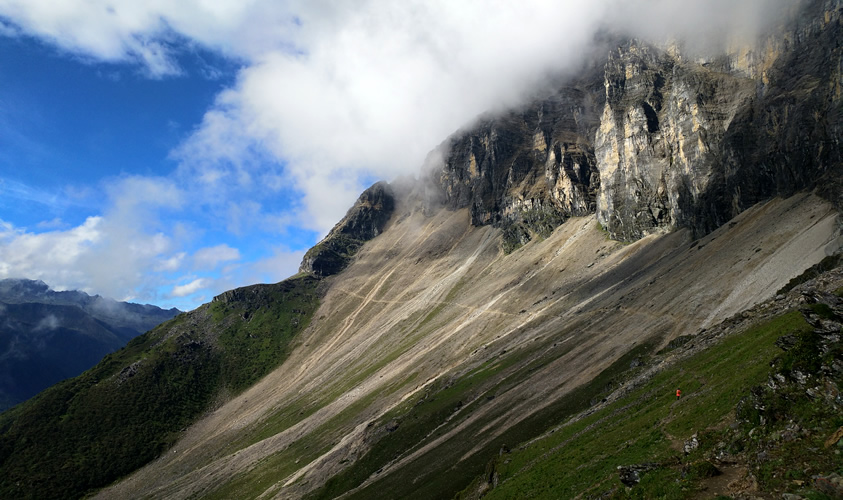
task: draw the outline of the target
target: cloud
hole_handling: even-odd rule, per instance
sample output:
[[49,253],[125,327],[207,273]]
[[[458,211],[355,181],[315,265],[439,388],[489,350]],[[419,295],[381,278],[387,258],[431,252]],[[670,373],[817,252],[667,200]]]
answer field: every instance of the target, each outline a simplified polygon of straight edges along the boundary
[[0,205],[11,203],[36,203],[46,208],[50,211],[55,211],[67,208],[72,203],[62,194],[42,190],[14,180],[0,177]]
[[295,50],[271,50],[254,57],[241,71],[235,86],[221,94],[193,136],[184,144],[182,159],[206,182],[248,183],[261,154],[284,164],[279,174],[301,195],[302,225],[324,233],[340,218],[369,180],[416,173],[426,154],[445,138],[483,112],[516,105],[558,75],[578,66],[587,54],[597,30],[608,25],[636,36],[684,36],[703,41],[712,34],[737,33],[782,2],[752,0],[733,2],[718,0],[713,13],[709,1],[637,1],[557,2],[478,2],[420,1],[293,4],[301,22],[294,34]]
[[150,0],[142,2],[131,0],[3,0],[0,4],[0,35],[13,36],[23,33],[40,37],[62,49],[97,61],[134,63],[140,65],[153,77],[178,75],[182,71],[177,62],[178,46],[195,42],[234,57],[245,57],[262,52],[280,43],[277,28],[284,25],[295,26],[294,15],[286,9],[285,5],[273,0],[231,0],[227,1],[185,0],[174,2],[167,0]]
[[[324,233],[335,223],[369,181],[417,171],[427,153],[451,133],[485,111],[514,105],[547,82],[547,76],[574,68],[586,53],[596,31],[607,26],[639,36],[660,38],[675,36],[697,40],[724,39],[723,34],[752,33],[789,3],[784,0],[605,0],[592,2],[535,0],[522,2],[425,0],[295,1],[280,3],[268,0],[208,1],[197,0],[136,2],[129,0],[6,0],[0,3],[0,15],[14,28],[50,41],[63,49],[100,60],[134,62],[156,77],[178,74],[177,52],[192,42],[245,62],[234,87],[222,92],[190,138],[173,155],[182,162],[182,177],[196,179],[211,201],[228,199],[237,190],[265,193],[282,184],[301,198],[296,209],[304,226]],[[228,227],[237,233],[240,220],[234,212]],[[276,182],[262,184],[261,175]]]
[[690,1],[668,0],[638,0],[634,1],[617,1],[607,12],[606,25],[619,32],[654,42],[680,40],[685,43],[686,49],[703,54],[724,50],[729,44],[751,42],[773,23],[800,6],[804,0],[698,0]]
[[[0,0],[0,36],[35,36],[90,63],[132,63],[154,78],[177,76],[185,71],[177,61],[198,46],[214,51],[242,64],[234,84],[221,92],[185,141],[170,154],[179,167],[168,177],[129,176],[105,182],[106,210],[74,228],[36,233],[0,221],[0,277],[12,275],[43,279],[54,286],[87,289],[115,297],[155,297],[161,287],[182,298],[201,289],[245,285],[250,279],[275,281],[295,272],[302,251],[276,248],[271,257],[249,263],[233,246],[218,243],[192,253],[185,245],[203,231],[160,214],[201,213],[203,227],[224,228],[227,235],[284,234],[291,225],[324,234],[338,221],[369,182],[417,172],[427,154],[447,136],[485,112],[516,105],[576,67],[588,56],[596,32],[607,27],[647,39],[686,38],[704,51],[707,39],[726,40],[741,33],[749,39],[792,3],[785,0],[603,0],[592,1],[412,0],[293,0],[281,3],[273,0],[148,0]],[[75,198],[57,199],[7,183],[3,189],[17,197],[60,206]],[[203,275],[183,285],[171,275]],[[220,276],[205,276],[210,269]]]
[[80,225],[69,229],[32,232],[4,221],[0,226],[0,277],[22,277],[44,280],[56,289],[80,289],[124,300],[131,297],[154,297],[155,282],[146,278],[146,273],[162,263],[177,256],[178,241],[158,228],[159,210],[176,208],[181,205],[182,197],[181,191],[166,179],[127,177],[114,180],[103,189],[108,193],[107,209],[102,215],[89,217]]
[[59,218],[57,217],[47,221],[42,221],[37,224],[38,229],[54,229],[63,227],[66,224]]
[[283,247],[275,247],[270,257],[258,260],[249,264],[243,272],[243,276],[247,278],[247,282],[254,282],[273,283],[278,281],[282,277],[288,277],[297,273],[300,264],[304,255],[304,250],[292,251]]
[[182,297],[196,293],[199,290],[206,287],[206,280],[202,278],[198,278],[186,284],[182,285],[174,286],[170,294],[174,297]]
[[171,256],[168,256],[159,260],[154,270],[160,272],[175,271],[181,268],[185,260],[186,252],[179,252]]
[[50,314],[40,320],[33,330],[37,332],[46,330],[47,331],[54,330],[60,327],[60,323],[57,317],[52,314]]
[[204,248],[197,251],[193,256],[196,268],[201,269],[216,269],[220,263],[235,260],[241,259],[240,251],[225,244],[221,244],[213,247]]
[[[43,280],[57,290],[77,289],[117,299],[159,303],[166,302],[184,309],[195,307],[202,298],[192,295],[202,289],[217,294],[227,289],[259,281],[276,282],[295,273],[303,251],[272,250],[270,258],[252,257],[253,262],[244,262],[240,250],[224,243],[201,246],[204,231],[171,217],[181,213],[201,195],[179,188],[172,179],[126,176],[105,181],[99,191],[106,193],[102,215],[88,217],[78,226],[66,228],[60,219],[37,225],[35,229],[18,227],[7,221],[0,220],[0,278],[19,277]],[[280,225],[278,216],[258,212],[259,208],[252,207],[253,224]],[[191,283],[183,284],[185,273],[192,273]],[[270,233],[281,234],[283,227],[269,228]],[[177,302],[172,298],[187,298]]]

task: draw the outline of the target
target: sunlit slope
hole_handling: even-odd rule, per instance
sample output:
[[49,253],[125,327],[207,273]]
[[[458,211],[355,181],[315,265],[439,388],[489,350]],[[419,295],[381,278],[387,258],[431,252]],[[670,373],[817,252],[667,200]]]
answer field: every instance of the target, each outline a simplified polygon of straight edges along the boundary
[[702,240],[692,242],[686,231],[647,237],[627,246],[608,239],[593,217],[570,219],[544,240],[534,240],[507,256],[501,250],[498,229],[470,226],[468,210],[442,211],[426,217],[414,202],[402,201],[384,233],[365,244],[347,270],[322,282],[326,292],[309,328],[299,336],[296,346],[282,366],[188,430],[172,450],[121,483],[100,493],[103,498],[142,496],[177,498],[193,496],[293,498],[313,494],[331,497],[354,488],[361,498],[450,496],[468,485],[503,444],[510,446],[539,433],[585,405],[601,391],[611,373],[679,335],[693,334],[771,295],[791,278],[839,247],[837,212],[815,196],[802,195],[754,207]]
[[0,498],[78,498],[93,490],[103,487],[165,453],[187,428],[211,408],[250,386],[280,364],[290,350],[289,345],[299,331],[304,329],[317,306],[316,279],[299,276],[274,285],[254,285],[226,292],[212,302],[168,321],[130,341],[126,347],[106,356],[100,363],[77,377],[61,382],[0,415]]
[[[840,333],[843,309],[843,269],[837,268],[741,313],[691,339],[683,338],[632,371],[629,381],[603,401],[535,439],[506,451],[488,465],[487,472],[463,492],[464,498],[574,498],[787,498],[786,491],[800,498],[838,498],[843,489],[833,486],[833,476],[843,470],[839,387],[843,381],[843,370],[839,366],[843,351]],[[673,396],[677,387],[681,388],[681,399]]]

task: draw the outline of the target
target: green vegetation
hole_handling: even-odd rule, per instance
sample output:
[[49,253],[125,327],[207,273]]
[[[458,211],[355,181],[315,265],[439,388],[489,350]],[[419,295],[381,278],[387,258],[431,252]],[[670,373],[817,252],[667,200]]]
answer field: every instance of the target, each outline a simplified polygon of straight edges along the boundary
[[123,349],[105,357],[97,366],[79,376],[56,385],[31,400],[0,415],[0,498],[74,498],[106,485],[157,457],[175,442],[181,431],[207,410],[220,393],[238,393],[252,384],[282,362],[296,333],[305,327],[318,304],[315,278],[301,277],[273,285],[257,285],[227,292],[221,300],[184,314],[134,339]]
[[508,254],[516,250],[536,237],[543,239],[549,237],[558,226],[565,222],[566,218],[558,212],[539,209],[531,209],[519,212],[520,221],[511,223],[506,225],[502,228],[501,242],[504,253]]
[[210,304],[211,313],[226,327],[218,334],[217,345],[225,354],[220,360],[220,372],[225,384],[234,392],[239,392],[249,387],[278,365],[287,356],[290,343],[294,336],[308,324],[318,302],[316,295],[316,278],[302,277],[260,290],[259,294],[243,301],[225,302],[220,301]]
[[[769,393],[760,406],[767,405],[766,429],[748,432],[760,424],[761,416],[748,401],[751,387],[764,383],[770,371],[770,363],[775,360],[774,366],[791,367],[812,357],[816,351],[813,330],[798,312],[792,312],[733,336],[655,376],[642,386],[597,412],[559,427],[541,437],[495,459],[486,470],[463,494],[469,496],[488,487],[492,477],[498,486],[489,491],[486,498],[571,498],[582,493],[583,497],[639,498],[689,498],[710,477],[718,474],[718,468],[707,459],[718,452],[754,457],[763,450],[768,459],[758,461],[756,474],[762,487],[781,490],[793,484],[804,464],[811,464],[812,473],[840,471],[843,461],[831,451],[817,452],[823,440],[843,423],[843,417],[799,391]],[[658,467],[642,474],[640,483],[630,488],[622,486],[617,467],[644,463],[655,463]],[[784,442],[782,431],[793,420],[802,428],[814,429],[809,438]],[[783,335],[793,335],[801,338],[799,346],[784,353],[773,343]],[[700,447],[686,455],[681,448],[696,433]],[[736,406],[743,425],[732,425]],[[683,390],[683,397],[677,400],[673,394],[677,386]],[[769,440],[778,440],[782,445],[769,448]]]
[[378,393],[373,393],[356,401],[320,426],[313,432],[296,441],[283,450],[263,460],[254,468],[238,476],[217,490],[205,495],[207,499],[256,498],[265,492],[268,486],[293,473],[303,464],[311,462],[330,450],[343,436],[341,429],[348,423],[373,404],[375,400],[405,387],[416,379],[416,374],[412,374],[405,379],[395,383]]
[[[463,375],[451,378],[443,377],[432,384],[424,393],[391,411],[375,424],[380,429],[387,429],[369,452],[344,471],[328,481],[324,487],[313,494],[311,498],[332,498],[359,485],[395,458],[409,455],[423,445],[463,424],[470,415],[490,404],[494,397],[513,388],[517,381],[523,380],[530,372],[546,364],[551,358],[533,359],[536,353],[526,349],[486,363]],[[349,498],[438,498],[449,497],[470,483],[487,465],[490,457],[509,444],[530,439],[562,418],[587,408],[592,400],[605,394],[615,385],[634,359],[639,359],[652,350],[652,345],[641,345],[620,359],[588,384],[524,420],[522,424],[509,430],[461,463],[459,459],[475,445],[471,440],[460,437],[474,435],[498,416],[495,412],[467,426],[464,432],[425,453],[412,464],[353,494]],[[424,481],[411,481],[423,475]],[[402,471],[407,471],[412,477],[403,476]],[[459,467],[450,467],[459,461]]]
[[529,232],[522,224],[515,223],[504,226],[501,233],[501,245],[505,254],[510,254],[531,240],[531,236]]

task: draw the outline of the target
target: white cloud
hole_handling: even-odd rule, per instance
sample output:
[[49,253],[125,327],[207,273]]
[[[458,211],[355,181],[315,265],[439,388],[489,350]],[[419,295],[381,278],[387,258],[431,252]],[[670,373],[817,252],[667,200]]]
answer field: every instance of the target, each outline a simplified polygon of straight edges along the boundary
[[44,280],[56,289],[82,289],[120,299],[138,294],[144,281],[143,274],[154,266],[154,260],[171,249],[170,239],[160,233],[144,234],[136,227],[127,227],[118,219],[98,216],[88,218],[83,224],[68,230],[34,233],[16,229],[4,232],[0,241],[0,277],[21,277]]
[[[32,202],[38,203],[52,211],[63,209],[70,205],[71,201],[63,194],[42,190],[11,179],[0,177],[0,197],[5,203]],[[19,137],[14,137],[15,141]]]
[[[257,262],[243,262],[239,250],[222,243],[190,254],[183,246],[199,229],[162,223],[158,212],[202,211],[209,225],[239,236],[294,225],[324,233],[334,225],[370,180],[417,172],[427,153],[448,135],[486,111],[514,105],[547,83],[549,76],[574,69],[588,51],[596,30],[607,25],[644,37],[684,36],[697,41],[738,33],[751,34],[790,1],[783,0],[599,0],[592,1],[412,0],[292,0],[284,3],[271,0],[147,0],[0,0],[0,36],[33,35],[90,62],[126,62],[140,66],[153,78],[182,73],[175,57],[196,43],[243,63],[235,84],[219,94],[189,138],[170,155],[181,164],[169,178],[125,177],[107,183],[108,209],[73,229],[33,233],[0,221],[0,277],[13,275],[40,278],[54,286],[90,289],[113,297],[154,296],[156,287],[172,287],[172,296],[247,284],[248,279],[277,281],[295,272],[302,253],[277,248],[273,257]],[[219,277],[200,278],[176,287],[166,273],[207,271],[228,264]],[[4,189],[43,203],[69,203],[7,184]],[[267,208],[280,195],[291,197],[283,211]]]
[[154,178],[126,177],[114,180],[104,188],[108,195],[107,208],[103,215],[88,217],[81,225],[65,230],[34,232],[3,222],[0,231],[0,277],[21,277],[43,280],[56,289],[79,289],[101,294],[122,300],[128,297],[154,298],[157,277],[148,274],[162,263],[178,261],[178,241],[158,228],[158,211],[163,208],[172,209],[181,206],[183,193],[168,180]]
[[304,251],[292,251],[282,247],[278,247],[273,250],[273,254],[269,257],[252,263],[247,267],[244,273],[244,277],[248,278],[247,282],[255,282],[274,283],[291,276],[297,273],[300,264],[304,255]]
[[3,245],[0,245],[0,277],[27,277],[40,280],[47,269],[63,269],[63,275],[73,274],[74,270],[69,268],[71,264],[75,264],[78,257],[101,239],[102,217],[89,217],[82,225],[67,231],[56,231],[38,234],[28,233],[17,229],[5,222],[2,237]]
[[201,249],[194,253],[194,257],[195,267],[202,270],[216,269],[220,263],[235,260],[241,259],[240,251],[225,244],[221,244],[214,246]]
[[49,331],[59,328],[60,323],[57,317],[52,314],[50,314],[40,320],[33,330],[37,332],[46,330]]
[[65,226],[65,224],[60,218],[56,217],[48,221],[42,221],[37,224],[38,229],[56,229]]
[[544,2],[361,1],[353,4],[328,2],[293,4],[302,22],[295,34],[296,50],[271,50],[252,58],[233,88],[221,94],[194,136],[184,146],[184,163],[197,166],[198,177],[210,182],[243,182],[256,154],[265,151],[286,164],[282,175],[302,194],[303,225],[324,233],[340,218],[363,188],[362,179],[388,178],[417,171],[427,153],[452,132],[485,111],[514,105],[546,82],[549,74],[570,70],[582,60],[597,29],[607,23],[639,35],[667,36],[671,27],[696,38],[705,38],[715,26],[724,28],[719,32],[740,31],[739,21],[766,11],[771,2],[719,2],[713,15],[704,1]]
[[[522,2],[426,0],[292,1],[281,3],[269,0],[228,1],[106,0],[0,0],[0,14],[28,33],[47,39],[64,49],[107,61],[133,61],[159,76],[180,72],[173,54],[186,42],[194,42],[245,62],[235,86],[221,94],[191,138],[174,155],[183,162],[182,174],[199,180],[210,199],[227,199],[235,189],[265,191],[282,184],[301,193],[304,226],[324,232],[336,222],[363,188],[363,179],[392,177],[417,170],[427,153],[450,133],[486,110],[512,105],[540,86],[548,74],[572,68],[582,58],[597,29],[607,24],[643,36],[665,37],[676,34],[696,39],[750,31],[788,1],[780,0],[678,0],[526,1]],[[275,183],[256,183],[256,176],[268,170]],[[235,219],[229,228],[237,232],[239,225]]]
[[182,285],[174,286],[170,294],[174,297],[182,297],[196,293],[197,291],[206,287],[206,280],[202,278],[198,278],[186,284]]
[[155,271],[164,272],[169,271],[171,272],[180,269],[184,261],[186,256],[186,252],[179,252],[174,255],[169,256],[158,261],[158,263],[155,268]]

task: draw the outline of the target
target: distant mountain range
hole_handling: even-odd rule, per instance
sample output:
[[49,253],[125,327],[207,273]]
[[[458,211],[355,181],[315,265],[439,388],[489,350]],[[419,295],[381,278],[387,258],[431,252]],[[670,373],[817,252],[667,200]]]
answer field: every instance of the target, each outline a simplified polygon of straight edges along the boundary
[[103,356],[122,347],[131,339],[180,313],[178,309],[165,310],[154,306],[122,302],[78,291],[53,291],[45,282],[23,279],[0,279],[0,412],[26,400],[46,388],[64,379],[78,375],[101,360]]

